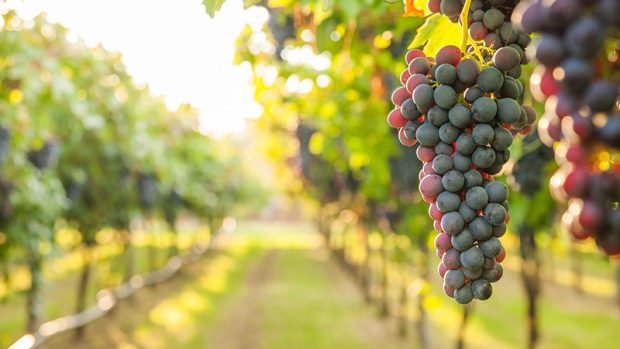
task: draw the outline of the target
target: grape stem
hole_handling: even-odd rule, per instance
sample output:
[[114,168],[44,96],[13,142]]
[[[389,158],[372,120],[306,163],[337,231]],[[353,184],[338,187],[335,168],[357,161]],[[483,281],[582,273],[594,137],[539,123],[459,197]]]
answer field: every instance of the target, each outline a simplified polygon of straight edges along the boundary
[[471,44],[473,49],[473,55],[480,61],[478,62],[484,63],[484,60],[476,42],[471,38],[470,38],[468,33],[469,27],[468,15],[471,7],[471,0],[466,0],[463,7],[460,18],[462,30],[462,36],[461,40],[460,47],[461,52],[466,53],[468,40]]
[[468,20],[468,16],[471,5],[471,0],[466,0],[465,2],[460,16],[462,29],[462,36],[460,46],[460,48],[462,52],[466,52],[466,47],[468,40],[469,36],[468,33],[469,27]]

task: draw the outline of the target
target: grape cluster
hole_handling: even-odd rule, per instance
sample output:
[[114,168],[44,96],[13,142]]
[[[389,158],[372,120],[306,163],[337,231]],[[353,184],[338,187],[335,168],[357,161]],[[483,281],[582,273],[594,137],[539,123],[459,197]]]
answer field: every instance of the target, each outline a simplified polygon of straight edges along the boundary
[[498,238],[505,234],[508,218],[508,189],[504,183],[494,181],[492,176],[500,172],[510,156],[508,149],[513,141],[513,133],[530,126],[536,119],[535,113],[531,108],[520,106],[516,99],[522,92],[517,80],[506,73],[514,66],[507,67],[500,64],[485,65],[472,58],[464,58],[460,49],[454,46],[445,46],[438,51],[435,58],[427,57],[419,50],[410,50],[405,57],[409,67],[400,78],[404,86],[396,89],[391,97],[396,107],[388,116],[388,124],[399,129],[399,138],[404,145],[420,144],[415,153],[424,164],[420,174],[420,191],[424,200],[430,203],[429,214],[435,221],[434,226],[438,233],[435,242],[438,255],[442,260],[438,271],[445,281],[444,291],[460,303],[465,305],[474,299],[487,300],[492,294],[491,283],[499,280],[504,272],[499,264],[505,257],[505,251]]
[[618,104],[620,84],[620,0],[535,0],[521,3],[514,11],[513,18],[525,31],[541,33],[533,44],[532,51],[537,64],[529,83],[536,97],[545,102],[545,112],[540,121],[538,127],[541,138],[548,146],[555,146],[555,158],[561,166],[550,181],[552,195],[560,202],[568,202],[568,208],[562,218],[562,223],[576,240],[582,240],[593,236],[600,248],[609,255],[620,255],[620,211],[617,206],[620,199],[620,166],[617,161],[620,147],[620,114]]
[[40,149],[32,150],[27,153],[27,157],[30,162],[37,168],[42,170],[45,169],[50,168],[55,166],[59,158],[60,154],[60,144],[56,141],[47,141]]

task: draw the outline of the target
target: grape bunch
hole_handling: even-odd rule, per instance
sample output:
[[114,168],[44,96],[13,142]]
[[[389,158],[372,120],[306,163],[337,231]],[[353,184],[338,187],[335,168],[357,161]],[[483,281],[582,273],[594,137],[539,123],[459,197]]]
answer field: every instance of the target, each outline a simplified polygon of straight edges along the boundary
[[27,153],[27,157],[30,162],[37,168],[41,170],[53,167],[57,164],[60,154],[60,145],[56,140],[52,140],[44,143],[42,147],[38,149],[31,150]]
[[499,263],[505,258],[505,251],[499,239],[506,231],[506,223],[509,219],[508,210],[508,188],[504,183],[494,181],[492,176],[501,172],[510,155],[509,148],[513,141],[513,134],[530,126],[537,118],[532,108],[520,106],[516,99],[523,91],[508,73],[519,61],[507,66],[500,49],[495,52],[491,66],[464,55],[456,46],[445,46],[438,51],[435,57],[426,57],[421,50],[411,50],[406,54],[407,69],[400,78],[404,85],[395,90],[391,98],[397,107],[388,114],[388,123],[399,130],[399,139],[405,145],[420,144],[415,152],[424,165],[420,173],[419,189],[424,200],[430,203],[429,214],[435,221],[437,254],[442,260],[439,266],[439,273],[444,279],[444,291],[459,303],[466,304],[475,299],[486,300],[492,295],[492,283],[502,278],[503,270]]
[[593,236],[601,249],[608,255],[620,255],[620,211],[617,206],[620,199],[620,166],[618,162],[620,146],[620,114],[618,104],[620,84],[620,0],[536,0],[524,2],[514,10],[513,19],[526,31],[540,34],[532,45],[532,52],[537,64],[530,80],[530,86],[535,97],[545,102],[545,112],[540,121],[538,127],[541,139],[549,146],[555,146],[555,157],[561,168],[550,178],[551,194],[560,202],[567,202],[568,208],[562,218],[562,223],[575,239],[583,240]]

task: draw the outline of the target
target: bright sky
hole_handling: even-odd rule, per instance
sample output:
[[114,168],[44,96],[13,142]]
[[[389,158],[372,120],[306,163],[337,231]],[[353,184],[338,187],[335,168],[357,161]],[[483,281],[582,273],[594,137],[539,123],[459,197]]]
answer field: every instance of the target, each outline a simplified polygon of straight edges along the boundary
[[90,47],[100,43],[108,50],[121,52],[125,63],[137,82],[148,84],[155,95],[163,95],[171,109],[175,109],[179,103],[189,102],[200,110],[203,128],[216,135],[244,129],[246,119],[259,116],[262,108],[253,101],[253,92],[249,82],[251,75],[250,66],[233,66],[235,39],[246,23],[256,26],[267,20],[267,11],[243,11],[242,0],[227,0],[222,9],[213,20],[208,17],[200,0],[9,0],[5,6],[16,8],[21,17],[31,18],[43,11],[47,12],[49,21],[59,22],[82,38]]

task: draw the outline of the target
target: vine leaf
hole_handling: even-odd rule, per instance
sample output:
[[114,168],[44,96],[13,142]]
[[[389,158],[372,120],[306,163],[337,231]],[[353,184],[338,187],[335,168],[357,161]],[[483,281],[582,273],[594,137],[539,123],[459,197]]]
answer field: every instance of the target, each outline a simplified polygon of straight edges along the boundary
[[459,25],[451,22],[448,18],[439,14],[434,14],[426,19],[426,22],[417,30],[416,35],[407,49],[418,48],[424,46],[424,53],[428,56],[435,56],[436,52],[443,46],[448,45],[452,45],[459,46],[461,37],[461,29]]
[[226,0],[203,0],[203,3],[205,7],[207,14],[212,18],[214,17],[216,12],[220,10],[225,1]]

